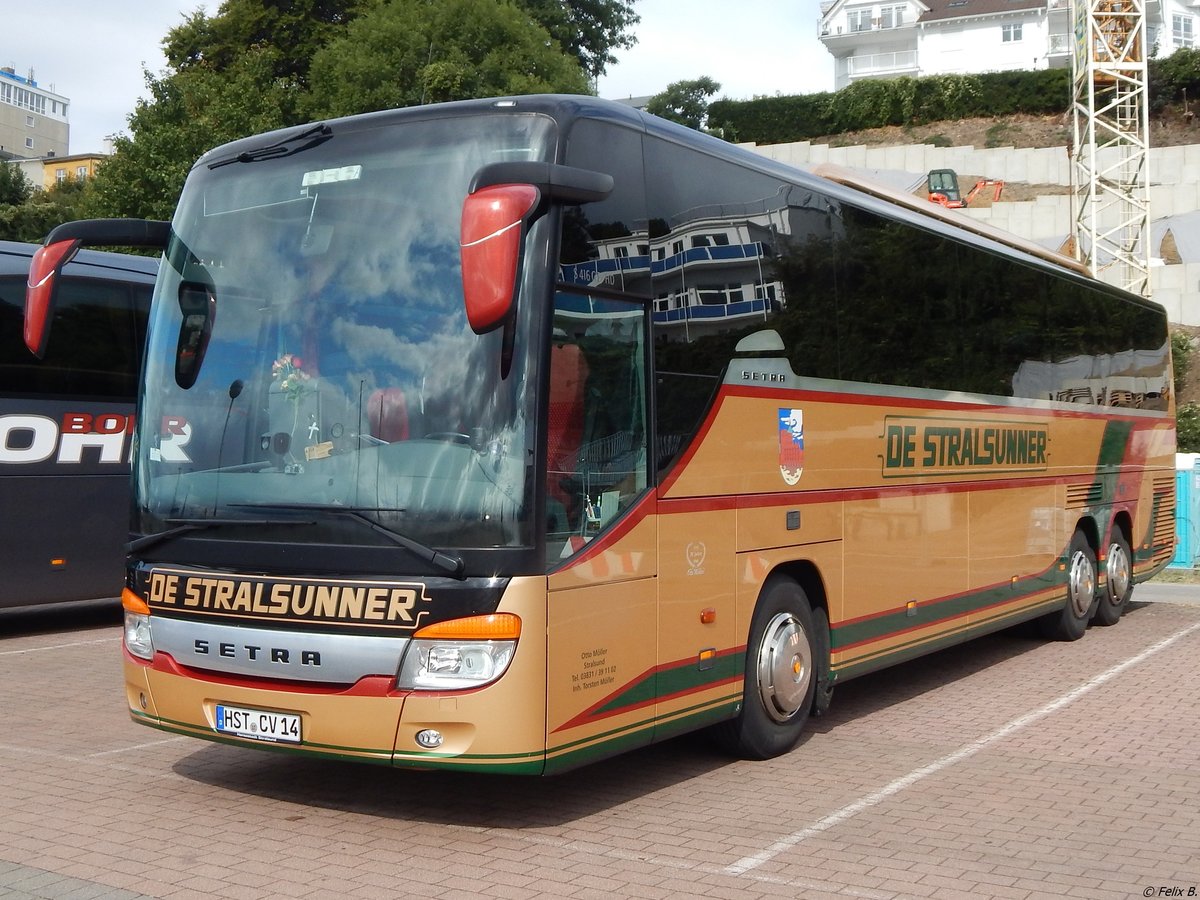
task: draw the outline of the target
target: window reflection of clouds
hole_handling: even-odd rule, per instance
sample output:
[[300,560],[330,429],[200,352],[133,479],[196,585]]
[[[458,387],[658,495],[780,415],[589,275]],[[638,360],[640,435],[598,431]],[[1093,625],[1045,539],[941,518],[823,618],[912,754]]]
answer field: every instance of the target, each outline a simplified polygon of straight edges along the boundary
[[[462,298],[458,243],[461,208],[471,176],[482,166],[499,160],[542,158],[550,152],[553,124],[544,118],[431,122],[350,132],[303,156],[194,172],[173,227],[190,254],[173,252],[177,275],[163,284],[149,371],[159,373],[161,389],[148,391],[147,420],[188,422],[187,458],[141,461],[141,497],[148,498],[154,476],[169,475],[147,508],[217,509],[240,498],[267,504],[276,494],[286,500],[408,507],[406,529],[435,541],[517,545],[526,539],[528,384],[523,357],[501,378],[501,333],[476,336],[467,325]],[[195,388],[180,390],[169,373],[181,316],[174,299],[180,279],[212,282],[218,299],[213,339]],[[301,359],[305,391],[285,397],[270,369],[284,353]],[[350,162],[361,175],[304,185],[305,172],[326,172]],[[217,484],[204,471],[219,467],[228,471]]]

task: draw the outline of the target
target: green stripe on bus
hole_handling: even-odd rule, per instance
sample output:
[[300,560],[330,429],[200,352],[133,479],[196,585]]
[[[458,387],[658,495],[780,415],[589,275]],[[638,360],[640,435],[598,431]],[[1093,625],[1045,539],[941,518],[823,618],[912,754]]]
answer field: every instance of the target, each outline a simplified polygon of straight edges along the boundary
[[624,733],[614,738],[597,740],[597,736],[551,748],[548,753],[546,763],[546,775],[574,768],[596,760],[649,744],[655,739],[689,731],[722,721],[730,717],[742,699],[740,690],[735,697],[727,697],[691,708],[672,713],[670,717],[656,723],[653,719],[645,720],[637,731]]
[[189,737],[194,737],[231,746],[258,749],[301,756],[343,760],[353,760],[388,765],[392,762],[390,750],[386,750],[346,747],[315,743],[307,743],[296,745],[274,742],[254,741],[223,735],[204,727],[152,717],[145,714],[130,710],[131,717],[137,722],[162,731]]
[[[1133,428],[1133,421],[1110,420],[1106,423],[1101,442],[1098,463],[1098,473],[1103,473],[1106,468],[1118,468],[1124,461],[1129,441]],[[1110,495],[1105,499],[1111,499]]]
[[1064,586],[1066,577],[1056,564],[1041,574],[1020,579],[1011,584],[1000,584],[954,597],[918,604],[910,616],[908,609],[899,609],[865,620],[843,625],[834,625],[831,629],[831,646],[834,651],[866,641],[877,641],[908,630],[929,626],[955,617],[968,615],[998,604],[1019,601],[1046,590]]
[[1052,611],[1062,604],[1058,598],[1026,608],[1019,616],[1006,615],[993,617],[984,622],[974,623],[948,634],[943,633],[929,638],[916,639],[900,645],[876,652],[847,664],[834,666],[834,674],[839,681],[920,657],[928,653],[947,648]]
[[166,719],[159,719],[131,710],[131,715],[137,722],[162,731],[238,747],[258,749],[297,756],[366,762],[380,765],[444,769],[481,770],[518,774],[541,774],[545,754],[541,750],[518,754],[460,754],[455,756],[423,755],[398,755],[389,750],[372,749],[307,742],[296,745],[273,742],[257,742],[219,734],[206,728]]
[[678,694],[706,690],[732,678],[740,678],[744,671],[745,661],[744,652],[717,656],[711,669],[699,670],[697,660],[688,660],[667,668],[651,671],[593,711],[592,716],[610,715],[624,709],[638,706]]

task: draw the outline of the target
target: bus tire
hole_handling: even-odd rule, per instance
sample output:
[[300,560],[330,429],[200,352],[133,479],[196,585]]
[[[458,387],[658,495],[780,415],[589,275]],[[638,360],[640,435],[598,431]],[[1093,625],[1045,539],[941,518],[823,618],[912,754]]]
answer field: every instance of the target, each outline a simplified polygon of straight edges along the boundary
[[813,630],[814,644],[816,648],[816,657],[814,663],[814,671],[817,677],[812,708],[812,715],[818,717],[825,714],[831,705],[834,689],[834,680],[831,671],[831,636],[828,615],[825,609],[818,605],[812,609]]
[[1094,609],[1096,600],[1097,568],[1096,555],[1083,532],[1077,529],[1070,543],[1067,555],[1067,602],[1061,610],[1044,616],[1040,621],[1043,633],[1049,639],[1061,641],[1076,641],[1084,635]]
[[1119,529],[1114,529],[1107,552],[1105,564],[1106,584],[1100,591],[1099,601],[1093,620],[1097,625],[1110,626],[1118,622],[1125,611],[1133,590],[1132,567],[1132,556],[1128,542]]
[[815,656],[819,645],[814,636],[813,613],[805,592],[794,580],[772,575],[762,590],[752,619],[747,646],[742,704],[737,717],[716,727],[714,736],[725,749],[741,758],[762,760],[778,756],[791,750],[798,742],[811,712],[818,674]]

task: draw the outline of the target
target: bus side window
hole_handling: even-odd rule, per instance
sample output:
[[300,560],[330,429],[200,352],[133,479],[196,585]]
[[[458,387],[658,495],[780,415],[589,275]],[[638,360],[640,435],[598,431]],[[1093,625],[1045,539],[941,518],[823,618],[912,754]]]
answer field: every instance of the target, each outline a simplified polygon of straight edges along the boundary
[[563,293],[556,298],[556,333],[550,353],[550,383],[547,440],[547,532],[553,548],[556,541],[565,541],[562,557],[582,548],[585,542],[606,528],[648,487],[645,358],[646,304]]
[[35,362],[20,342],[24,276],[0,279],[0,306],[5,309],[4,318],[17,324],[0,345],[0,366],[5,370],[4,389],[17,395],[66,393],[79,396],[130,399],[135,397],[150,285],[74,276],[62,278],[54,326],[54,337],[42,362]]
[[551,530],[564,531],[572,530],[569,524],[578,521],[582,500],[577,491],[571,491],[569,479],[574,475],[579,452],[583,437],[586,386],[589,370],[581,349],[577,344],[556,341],[551,347],[550,362],[550,387],[547,441],[547,471],[548,501],[553,507],[551,518],[558,516],[562,519],[557,528],[551,525]]

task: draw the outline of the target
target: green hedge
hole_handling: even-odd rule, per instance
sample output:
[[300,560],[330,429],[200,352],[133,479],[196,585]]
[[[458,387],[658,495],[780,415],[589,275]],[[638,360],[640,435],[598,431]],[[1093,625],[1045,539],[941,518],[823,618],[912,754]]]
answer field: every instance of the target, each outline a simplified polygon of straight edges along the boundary
[[1065,70],[1046,70],[1031,72],[1018,71],[972,75],[943,75],[918,78],[874,79],[860,80],[837,92],[761,98],[745,101],[719,99],[708,106],[708,127],[731,140],[776,143],[803,140],[819,136],[890,125],[923,124],[929,122],[973,116],[1007,115],[1016,112],[1042,113],[1066,110],[1070,102],[1069,73]]
[[1181,103],[1186,97],[1190,107],[1200,98],[1200,49],[1180,49],[1165,59],[1151,60],[1148,70],[1148,90],[1150,97],[1150,109],[1152,113],[1161,113],[1168,104]]
[[[1039,114],[1065,113],[1071,107],[1070,69],[1046,70],[860,80],[837,92],[760,98],[744,101],[721,99],[708,105],[707,128],[731,141],[751,141],[764,144],[798,141],[845,132],[891,125],[923,124],[950,119],[1012,115],[1016,113]],[[1187,96],[1200,101],[1200,50],[1178,50],[1168,58],[1150,61],[1148,82],[1153,113]]]

